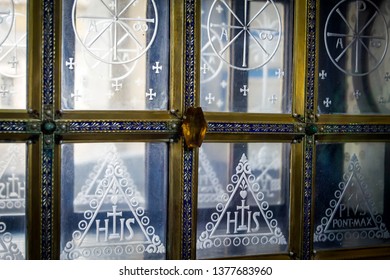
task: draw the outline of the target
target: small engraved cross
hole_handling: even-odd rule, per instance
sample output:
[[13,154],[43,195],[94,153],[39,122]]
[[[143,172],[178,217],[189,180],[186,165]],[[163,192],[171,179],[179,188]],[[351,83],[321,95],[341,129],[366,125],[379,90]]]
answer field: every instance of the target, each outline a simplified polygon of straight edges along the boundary
[[215,101],[215,96],[214,98],[210,92],[207,97],[204,99],[209,102],[208,103],[208,104],[212,104],[213,101]]
[[278,76],[279,80],[281,77],[284,77],[285,72],[280,69],[277,70],[279,71],[275,71],[275,75]]
[[327,72],[324,71],[326,70],[322,70],[320,74],[319,73],[319,77],[323,80],[325,80],[327,77]]
[[112,87],[115,88],[115,92],[117,92],[121,90],[123,85],[120,81],[119,83],[119,80],[115,80],[115,83],[112,83]]
[[249,89],[246,84],[245,86],[244,84],[243,88],[240,88],[240,92],[243,93],[243,96],[247,96],[248,92],[249,94]]
[[201,66],[201,69],[204,75],[205,74],[206,74],[209,69],[207,65],[205,63],[202,68]]
[[329,108],[332,103],[332,102],[329,98],[328,96],[326,99],[326,100],[323,101],[323,103],[325,106],[325,107]]
[[272,104],[275,104],[278,99],[275,95],[272,95],[272,97],[268,99]]
[[388,72],[387,72],[384,78],[386,81],[387,83],[390,79],[390,73]]
[[153,98],[157,96],[157,95],[154,91],[153,93],[153,89],[149,89],[149,91],[150,92],[146,93],[146,97],[148,97],[150,101],[152,101],[155,99]]
[[19,61],[18,61],[16,56],[13,56],[11,61],[8,62],[8,64],[10,64],[12,68],[16,68],[17,64],[18,66]]
[[70,57],[72,58],[69,58],[69,61],[66,61],[66,66],[71,70],[73,70],[76,63],[74,62],[74,58]]
[[77,89],[76,93],[71,93],[71,98],[75,99],[75,101],[79,101],[79,97],[80,99],[82,97],[81,93],[80,95],[78,90]]
[[361,95],[361,92],[359,90],[355,90],[353,94],[354,97],[358,100]]
[[227,83],[224,79],[220,84],[222,88],[226,88],[227,84]]
[[3,84],[2,86],[1,84],[0,91],[0,95],[3,97],[7,96],[10,92],[8,88],[7,90],[7,86]]
[[157,74],[161,73],[159,72],[162,71],[162,66],[158,64],[160,64],[161,63],[157,61],[153,67],[152,65],[152,70],[155,71],[156,75]]
[[219,14],[224,10],[221,6],[222,5],[218,5],[216,9]]

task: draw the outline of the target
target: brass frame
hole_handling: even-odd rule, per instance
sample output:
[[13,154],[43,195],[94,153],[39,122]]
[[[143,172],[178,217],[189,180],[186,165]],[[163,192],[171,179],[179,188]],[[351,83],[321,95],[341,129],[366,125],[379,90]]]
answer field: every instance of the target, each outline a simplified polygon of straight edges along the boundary
[[[170,76],[169,89],[170,103],[167,111],[61,111],[62,7],[63,0],[53,2],[46,0],[28,0],[29,15],[28,20],[29,29],[28,38],[28,97],[26,110],[0,110],[0,124],[5,128],[0,131],[0,141],[27,142],[29,176],[28,180],[27,251],[27,259],[60,258],[60,177],[61,143],[68,143],[120,141],[169,142],[169,169],[167,255],[168,259],[196,258],[197,173],[198,149],[189,150],[179,136],[181,119],[188,106],[200,106],[200,76],[197,70],[200,62],[201,29],[199,25],[201,14],[201,0],[170,1]],[[311,110],[308,104],[308,85],[314,75],[314,104],[318,104],[318,67],[319,55],[317,47],[314,56],[314,68],[308,67],[313,55],[307,46],[313,39],[316,47],[319,42],[319,18],[321,1],[309,0],[292,0],[294,7],[294,40],[292,56],[293,72],[292,102],[291,114],[255,114],[206,112],[205,116],[211,127],[214,122],[229,125],[272,125],[276,130],[242,131],[214,130],[207,133],[205,142],[291,142],[291,168],[289,253],[240,257],[239,259],[293,259],[390,258],[388,247],[384,247],[313,252],[313,223],[315,182],[315,142],[353,142],[374,141],[389,142],[390,116],[364,115],[318,115],[317,109]],[[162,122],[168,127],[161,131],[156,130],[78,131],[69,129],[76,122]],[[54,46],[53,77],[46,76],[42,59],[52,54],[43,53],[46,36],[54,38]],[[50,219],[53,232],[51,244],[44,245],[44,207],[44,198],[50,200],[52,213]],[[52,151],[52,182],[44,182],[44,155],[47,150]],[[47,78],[53,83],[54,104],[44,104],[43,96]],[[189,190],[185,189],[185,159],[189,153],[192,157],[190,175],[192,179]],[[53,134],[45,134],[41,128],[46,121],[55,123],[56,129]],[[53,23],[46,19],[50,4],[54,6]],[[185,225],[183,218],[187,206],[192,219]],[[311,126],[318,129],[318,133],[305,135],[305,129]],[[195,68],[193,73],[186,73],[187,62]],[[184,195],[191,195],[190,205],[184,203]],[[51,246],[50,257],[43,250],[44,246]],[[183,245],[182,238],[186,235],[191,245]],[[45,183],[52,192],[51,197],[46,196]],[[188,94],[193,98],[193,104],[187,104]],[[365,126],[369,132],[363,133],[360,126]],[[307,201],[307,190],[311,196],[310,205]],[[288,127],[288,130],[278,131],[279,127]],[[310,228],[310,237],[305,230],[306,226]],[[193,33],[188,35],[190,28]]]

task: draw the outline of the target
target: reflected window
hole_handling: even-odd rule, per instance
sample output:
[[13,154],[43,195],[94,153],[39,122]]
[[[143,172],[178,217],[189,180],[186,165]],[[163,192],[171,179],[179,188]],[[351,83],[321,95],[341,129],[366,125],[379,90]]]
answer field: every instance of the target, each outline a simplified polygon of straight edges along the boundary
[[292,26],[292,4],[288,1],[239,1],[202,0],[202,34],[201,63],[199,71],[201,82],[201,107],[208,111],[225,112],[274,113],[286,113],[291,112],[291,45],[286,42],[291,42]]
[[167,147],[165,143],[117,143],[81,144],[62,144],[61,220],[61,259],[165,259],[166,253],[167,187]]

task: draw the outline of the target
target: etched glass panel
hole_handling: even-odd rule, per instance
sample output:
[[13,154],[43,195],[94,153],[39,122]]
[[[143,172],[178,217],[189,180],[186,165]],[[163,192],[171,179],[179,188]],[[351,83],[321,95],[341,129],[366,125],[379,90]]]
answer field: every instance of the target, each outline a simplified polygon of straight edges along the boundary
[[318,113],[329,114],[390,114],[390,52],[388,52],[390,11],[390,1],[357,0],[331,0],[322,2],[320,13],[320,22],[318,78]]
[[17,144],[0,143],[0,260],[10,260],[25,259],[26,247],[26,199],[27,194],[26,181],[26,164],[27,160],[26,149],[26,144],[19,143]]
[[270,143],[230,144],[204,143],[200,149],[199,160],[197,231],[197,258],[199,259],[254,255],[286,252],[288,244],[289,228],[289,192],[290,144]]
[[26,84],[27,80],[26,76],[27,62],[27,0],[14,1],[12,0],[0,0],[0,109],[27,109],[27,88]]
[[63,1],[63,26],[62,79],[62,108],[66,110],[166,110],[168,101],[169,47],[169,0],[77,0],[73,1]]
[[199,68],[201,83],[201,105],[204,110],[222,112],[278,113],[286,113],[291,112],[291,52],[292,16],[292,1],[252,1],[246,0],[242,1],[202,0],[201,62]]
[[317,145],[316,160],[316,179],[314,248],[317,250],[322,249],[332,249],[389,245],[390,241],[389,227],[390,223],[390,207],[388,202],[390,198],[390,181],[387,173],[390,169],[390,144],[386,143],[324,143]]
[[61,145],[62,153],[61,198],[61,259],[164,259],[166,250],[167,190],[167,145],[163,143],[102,143],[96,144],[65,144]]

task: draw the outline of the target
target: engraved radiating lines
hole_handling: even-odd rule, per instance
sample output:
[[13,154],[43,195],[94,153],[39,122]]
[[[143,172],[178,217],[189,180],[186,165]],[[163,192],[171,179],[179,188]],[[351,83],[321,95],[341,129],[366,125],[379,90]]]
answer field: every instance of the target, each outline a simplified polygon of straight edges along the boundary
[[[369,73],[376,69],[383,61],[387,48],[388,43],[387,24],[382,14],[375,4],[369,0],[365,1],[356,1],[344,0],[335,6],[329,14],[325,26],[324,35],[326,51],[337,68],[346,74],[361,76]],[[371,63],[367,64],[369,69],[364,69],[365,65],[362,63],[364,55],[367,55]],[[348,28],[346,32],[339,32],[331,30],[335,26],[344,27]],[[378,28],[371,28],[375,22],[379,24]],[[376,47],[379,51],[372,52]],[[334,22],[340,22],[340,25],[334,24]],[[343,62],[343,59],[347,60],[347,63]]]
[[[101,6],[101,10],[97,9],[97,15],[84,15],[76,0],[73,9],[73,27],[78,39],[93,57],[105,63],[114,64],[120,64],[133,62],[143,55],[150,47],[155,39],[158,25],[158,20],[157,9],[154,0],[144,0],[146,6],[150,2],[153,9],[144,16],[132,17],[133,11],[132,7],[136,4],[136,0],[128,1],[113,0],[109,6],[105,1],[100,0],[97,4]],[[152,36],[146,40],[145,32],[151,32]],[[82,27],[86,22],[90,24],[90,28],[84,29]],[[124,7],[119,8],[122,3]],[[126,44],[127,48],[121,46]],[[92,34],[92,31],[98,34]],[[120,57],[124,55],[126,58]]]
[[[280,42],[281,24],[279,13],[273,1],[268,0],[264,3],[246,0],[244,1],[242,11],[239,12],[224,0],[215,0],[211,6],[207,24],[209,40],[214,51],[222,60],[228,63],[232,67],[241,70],[251,70],[261,67],[270,61],[278,48]],[[224,46],[220,47],[212,42],[213,35],[212,32],[222,32],[221,38]],[[238,59],[232,63],[226,51],[234,47],[236,52],[240,54]],[[251,59],[251,53],[261,53],[263,58],[261,62],[250,63]],[[273,25],[277,24],[277,28],[273,29],[255,25],[264,21],[264,19],[268,20],[266,24]],[[226,18],[231,19],[229,23],[224,22]],[[249,65],[256,63],[258,65]]]

